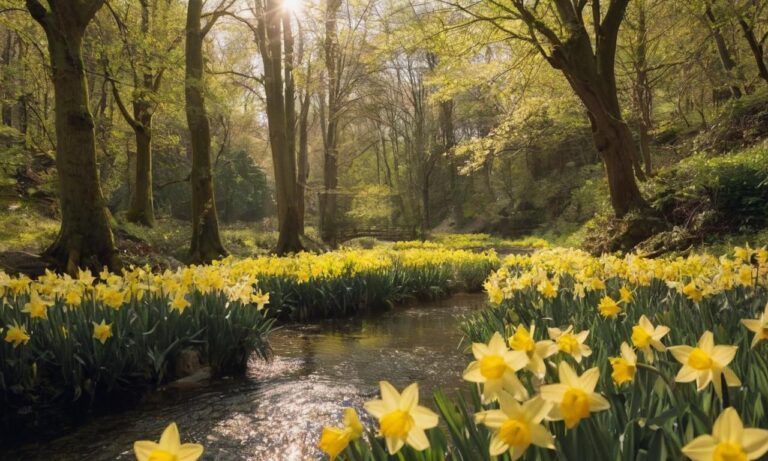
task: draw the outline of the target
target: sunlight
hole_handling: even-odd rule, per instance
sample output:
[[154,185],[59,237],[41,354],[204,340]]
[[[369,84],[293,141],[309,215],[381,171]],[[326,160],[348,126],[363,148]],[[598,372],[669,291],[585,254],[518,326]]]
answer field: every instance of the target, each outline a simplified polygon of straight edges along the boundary
[[295,14],[300,12],[303,9],[302,0],[283,0],[283,4],[282,6],[285,11],[291,13]]

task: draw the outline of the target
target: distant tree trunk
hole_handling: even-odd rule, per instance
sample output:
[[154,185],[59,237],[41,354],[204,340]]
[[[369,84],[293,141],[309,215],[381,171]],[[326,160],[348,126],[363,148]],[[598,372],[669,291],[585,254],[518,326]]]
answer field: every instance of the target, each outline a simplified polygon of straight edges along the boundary
[[185,91],[186,115],[189,129],[192,154],[192,168],[190,179],[192,190],[192,238],[190,250],[190,260],[195,263],[206,263],[228,254],[220,240],[212,173],[210,147],[211,140],[209,119],[205,107],[203,90],[204,86],[202,45],[204,37],[209,27],[204,30],[201,27],[202,0],[189,0],[186,25],[186,47],[185,51],[186,63]]
[[[265,90],[270,144],[275,173],[275,180],[279,236],[275,252],[279,255],[301,251],[303,247],[299,237],[301,233],[297,195],[297,173],[295,149],[295,141],[289,138],[295,136],[295,129],[288,123],[295,123],[294,88],[292,80],[293,60],[293,38],[290,26],[290,20],[277,0],[256,0],[255,7],[257,26],[253,29],[263,62]],[[283,59],[285,59],[285,72],[283,75]]]
[[42,27],[46,33],[52,70],[55,95],[56,162],[59,179],[59,190],[62,218],[61,228],[55,242],[45,251],[45,255],[52,257],[71,275],[80,267],[85,266],[95,269],[106,266],[112,270],[120,269],[120,261],[116,251],[103,196],[100,188],[96,157],[94,123],[89,107],[88,91],[81,49],[84,32],[88,24],[103,4],[105,0],[63,0],[56,2],[56,8],[49,11],[36,0],[27,0],[26,5],[31,15]]
[[633,96],[636,108],[639,112],[638,130],[640,141],[640,149],[646,176],[650,178],[653,174],[649,132],[652,128],[653,94],[649,78],[647,54],[648,48],[648,35],[646,17],[646,5],[644,0],[639,4],[635,62],[635,78]]
[[338,74],[340,70],[338,51],[337,13],[341,5],[341,0],[328,0],[326,5],[325,20],[325,38],[324,45],[327,82],[327,123],[324,129],[326,133],[324,147],[324,189],[320,199],[320,227],[322,240],[332,246],[336,246],[337,234],[337,205],[338,183],[338,134],[339,112],[339,93],[340,83]]
[[309,111],[311,103],[311,94],[307,88],[300,104],[299,129],[299,146],[297,168],[298,179],[297,184],[297,198],[300,233],[303,235],[305,231],[305,199],[307,183],[309,176],[309,147],[308,143],[309,121]]
[[757,67],[759,76],[765,81],[768,82],[768,68],[765,62],[763,42],[758,40],[755,35],[753,29],[742,16],[738,16],[738,21],[743,33],[752,53]]
[[[11,87],[8,76],[10,72],[2,72],[0,75],[0,82],[3,88],[0,94],[0,123],[6,126],[12,126],[12,112],[13,107],[11,104],[7,104],[6,101],[11,99],[10,88]],[[11,30],[6,30],[5,42],[0,58],[3,66],[10,67],[12,59],[13,38],[12,35]],[[7,91],[9,93],[2,94]]]
[[733,72],[736,67],[736,63],[732,57],[728,49],[727,44],[722,34],[719,23],[712,10],[711,4],[707,1],[705,11],[705,16],[710,26],[713,38],[715,41],[719,56],[724,70],[729,81],[732,97],[739,98],[743,95],[738,85],[732,83],[734,77]]

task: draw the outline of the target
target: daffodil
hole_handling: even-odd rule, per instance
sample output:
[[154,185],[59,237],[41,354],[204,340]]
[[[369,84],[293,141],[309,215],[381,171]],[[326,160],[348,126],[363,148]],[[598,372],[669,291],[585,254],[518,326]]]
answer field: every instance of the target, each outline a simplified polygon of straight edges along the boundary
[[4,340],[8,343],[13,344],[14,349],[15,348],[22,344],[26,344],[30,340],[30,336],[27,332],[24,326],[21,326],[14,322],[14,325],[8,325],[8,329],[5,336]]
[[204,450],[203,446],[199,444],[189,443],[182,444],[180,440],[178,429],[175,423],[171,423],[162,433],[159,443],[151,441],[138,441],[134,443],[134,451],[137,461],[195,461],[200,458]]
[[615,318],[622,310],[618,303],[609,296],[605,295],[601,300],[598,306],[598,309],[601,315],[606,318]]
[[629,303],[633,300],[634,296],[632,292],[628,287],[622,286],[619,291],[620,291],[620,301],[624,302],[625,303]]
[[112,325],[107,323],[103,320],[99,323],[93,322],[93,338],[99,340],[103,345],[106,341],[106,340],[112,336]]
[[610,409],[610,403],[601,395],[594,391],[599,378],[599,371],[597,367],[586,370],[580,377],[567,362],[561,361],[558,368],[559,384],[551,384],[542,386],[540,392],[543,399],[550,402],[554,405],[549,415],[549,419],[556,421],[563,420],[568,429],[574,428],[583,419],[589,417],[590,413]]
[[625,341],[621,345],[621,357],[611,357],[609,360],[613,370],[611,375],[613,380],[617,385],[621,385],[626,382],[631,382],[634,378],[636,372],[637,356],[630,346]]
[[172,300],[169,301],[169,307],[173,310],[177,310],[181,314],[187,308],[191,306],[191,304],[186,298],[185,293],[181,292],[177,292],[174,296]]
[[30,294],[30,300],[24,306],[22,312],[28,313],[31,318],[36,318],[47,319],[47,310],[53,303],[52,301],[46,300],[40,297],[37,291],[32,290]]
[[476,414],[475,421],[481,423],[494,430],[490,445],[490,456],[499,456],[508,451],[512,461],[520,459],[531,444],[550,449],[555,449],[553,435],[540,423],[551,410],[552,404],[537,396],[521,404],[516,401],[508,393],[500,393],[499,398],[500,409],[484,411]]
[[406,444],[419,451],[429,448],[429,441],[424,430],[436,427],[438,423],[438,416],[430,410],[418,404],[419,397],[418,390],[418,385],[414,383],[405,388],[401,394],[388,382],[380,381],[381,400],[368,401],[363,405],[367,412],[379,420],[379,434],[385,438],[387,449],[390,454],[395,454]]
[[558,348],[554,341],[548,340],[534,341],[535,324],[532,324],[530,332],[522,325],[518,325],[513,335],[508,339],[509,345],[512,350],[525,352],[528,359],[526,366],[533,374],[539,378],[543,378],[546,372],[546,366],[544,360],[557,352]]
[[548,328],[548,333],[551,339],[555,341],[559,351],[571,355],[579,364],[584,357],[589,357],[592,353],[591,348],[584,343],[589,333],[588,329],[577,333],[573,333],[573,326],[569,326],[564,332],[558,328]]
[[268,305],[270,298],[270,293],[263,293],[259,290],[251,296],[251,302],[257,305],[257,310],[262,310],[267,303]]
[[718,396],[722,398],[722,390],[721,375],[725,377],[726,385],[731,386],[737,386],[741,384],[740,380],[727,365],[733,360],[738,346],[722,345],[715,346],[712,331],[705,331],[695,348],[685,345],[669,347],[668,349],[679,363],[680,362],[683,366],[676,376],[676,382],[686,382],[697,381],[697,391],[703,390],[711,381]]
[[637,325],[633,326],[631,340],[635,347],[642,351],[648,364],[652,364],[654,360],[654,356],[652,348],[660,352],[663,352],[667,349],[661,340],[670,330],[668,327],[661,325],[655,327],[645,315],[642,315]]
[[537,285],[537,290],[543,297],[548,298],[554,298],[557,294],[558,289],[557,285],[553,284],[549,279],[545,279]]
[[356,412],[352,407],[345,409],[343,421],[344,427],[342,428],[327,426],[323,428],[318,446],[321,450],[327,454],[332,461],[344,451],[351,441],[360,438],[363,432],[363,427]]
[[693,461],[743,461],[760,459],[768,450],[768,430],[756,428],[744,428],[740,417],[735,409],[728,407],[718,417],[713,426],[713,431],[711,435],[701,435],[683,447],[682,452]]
[[768,339],[768,304],[766,304],[764,312],[756,319],[744,319],[740,321],[746,328],[755,333],[750,346],[754,348],[762,339]]
[[500,391],[504,390],[512,394],[515,399],[524,400],[528,397],[527,391],[517,377],[515,372],[527,366],[529,359],[525,351],[512,351],[508,349],[502,336],[496,331],[488,344],[478,343],[473,343],[472,351],[476,360],[470,363],[463,373],[463,378],[468,381],[483,384],[483,401],[495,401]]
[[683,294],[693,301],[696,302],[700,302],[704,297],[703,291],[692,281],[683,287],[682,290]]

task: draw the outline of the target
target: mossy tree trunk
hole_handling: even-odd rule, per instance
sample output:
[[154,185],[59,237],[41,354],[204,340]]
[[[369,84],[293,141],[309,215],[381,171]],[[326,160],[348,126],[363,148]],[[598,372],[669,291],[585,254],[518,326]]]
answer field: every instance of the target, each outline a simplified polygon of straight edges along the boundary
[[115,247],[105,203],[100,186],[96,158],[94,123],[89,107],[88,90],[81,51],[83,38],[86,28],[96,13],[104,4],[104,0],[61,0],[51,3],[50,10],[36,0],[27,0],[26,5],[31,15],[43,28],[47,37],[55,95],[56,163],[59,181],[59,192],[62,220],[60,231],[54,243],[45,251],[45,255],[55,259],[64,270],[74,274],[80,266],[98,269],[104,266],[116,271],[120,266],[120,261]]
[[192,192],[192,237],[190,251],[190,261],[194,263],[206,263],[228,254],[221,242],[214,192],[210,147],[211,142],[210,125],[206,110],[204,99],[203,53],[202,50],[204,37],[212,26],[215,19],[210,19],[206,26],[201,27],[202,0],[189,0],[186,27],[186,47],[185,51],[186,63],[185,94],[187,123],[190,133],[190,141],[192,152],[192,169],[190,177]]

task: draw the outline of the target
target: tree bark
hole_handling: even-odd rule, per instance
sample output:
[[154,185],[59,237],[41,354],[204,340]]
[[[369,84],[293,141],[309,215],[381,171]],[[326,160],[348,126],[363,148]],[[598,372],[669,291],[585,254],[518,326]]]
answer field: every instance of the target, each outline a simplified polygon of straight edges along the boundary
[[752,53],[757,67],[759,76],[765,81],[768,82],[768,68],[766,65],[764,58],[764,49],[762,43],[759,42],[755,36],[753,28],[751,27],[743,17],[739,16],[738,21],[743,33]]
[[189,0],[186,27],[186,45],[185,52],[186,68],[185,89],[186,115],[189,129],[192,154],[192,169],[190,177],[192,192],[192,238],[190,250],[190,260],[194,263],[206,263],[228,254],[220,240],[212,173],[210,147],[211,140],[210,125],[204,102],[203,56],[202,51],[204,32],[201,27],[202,0]]
[[61,268],[74,275],[80,267],[120,269],[120,261],[116,250],[100,185],[96,159],[94,121],[89,109],[89,99],[83,60],[81,52],[83,36],[87,25],[105,1],[101,0],[78,1],[64,0],[57,2],[55,9],[49,11],[36,0],[27,0],[26,5],[31,15],[42,27],[46,33],[52,70],[55,96],[56,162],[59,180],[59,191],[62,219],[60,231],[55,241],[44,253],[58,262]]

